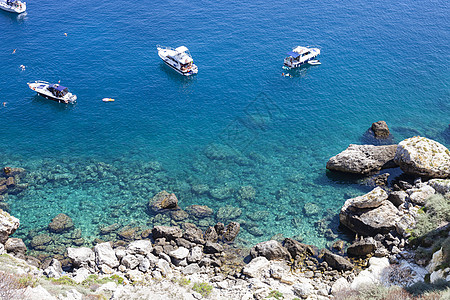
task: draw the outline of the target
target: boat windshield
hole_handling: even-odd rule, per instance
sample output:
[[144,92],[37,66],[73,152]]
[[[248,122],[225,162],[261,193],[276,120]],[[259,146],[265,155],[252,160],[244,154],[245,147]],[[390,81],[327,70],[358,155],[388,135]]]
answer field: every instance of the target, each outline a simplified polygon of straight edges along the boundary
[[20,3],[16,0],[7,0],[6,3],[7,5],[14,6],[19,6]]
[[64,97],[68,92],[68,88],[67,88],[63,86],[57,85],[52,85],[47,88],[51,91],[54,96],[59,97]]

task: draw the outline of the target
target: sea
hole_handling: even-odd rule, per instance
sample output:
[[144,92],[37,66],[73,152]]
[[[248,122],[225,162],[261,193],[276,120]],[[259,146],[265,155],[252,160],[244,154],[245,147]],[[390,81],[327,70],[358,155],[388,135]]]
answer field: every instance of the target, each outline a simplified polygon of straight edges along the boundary
[[[158,225],[180,225],[180,220],[150,210],[149,201],[162,190],[176,194],[180,208],[190,212],[190,205],[206,205],[214,212],[208,216],[189,216],[182,222],[191,222],[204,229],[217,223],[241,222],[241,229],[236,242],[249,247],[264,240],[290,237],[324,248],[338,239],[351,239],[351,235],[339,226],[339,211],[345,200],[371,191],[370,180],[326,171],[327,160],[353,144],[375,143],[366,133],[373,122],[386,121],[392,134],[392,144],[417,135],[424,136],[450,147],[450,2],[441,0],[345,1],[324,0],[292,1],[244,0],[200,1],[94,1],[42,0],[27,2],[27,13],[18,15],[0,11],[0,104],[1,136],[0,167],[19,167],[27,170],[22,182],[29,185],[24,191],[3,197],[4,207],[22,223],[15,235],[29,244],[34,235],[48,232],[47,226],[56,215],[63,213],[70,217],[87,245],[102,237],[100,229],[108,225],[142,230]],[[200,71],[194,77],[183,77],[166,66],[157,55],[156,45],[188,48]],[[42,80],[67,86],[79,98],[73,106],[45,100],[27,87],[27,82]],[[321,65],[289,70],[283,68],[283,58],[296,46],[319,46]],[[392,180],[401,175],[401,170],[387,170]],[[105,97],[115,98],[115,102],[102,102]]]

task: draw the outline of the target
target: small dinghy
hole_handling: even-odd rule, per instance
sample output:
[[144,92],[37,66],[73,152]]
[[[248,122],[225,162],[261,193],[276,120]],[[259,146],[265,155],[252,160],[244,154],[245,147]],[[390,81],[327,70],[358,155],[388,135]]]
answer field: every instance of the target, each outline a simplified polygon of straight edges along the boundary
[[318,60],[311,60],[307,62],[309,63],[307,64],[314,65],[319,65],[322,63]]
[[76,102],[77,96],[69,92],[67,87],[65,87],[59,84],[51,84],[47,82],[43,81],[37,81],[28,83],[29,88],[33,90],[43,97],[50,100],[56,101],[60,103],[72,104]]
[[116,100],[112,98],[103,98],[102,101],[105,102],[113,102]]

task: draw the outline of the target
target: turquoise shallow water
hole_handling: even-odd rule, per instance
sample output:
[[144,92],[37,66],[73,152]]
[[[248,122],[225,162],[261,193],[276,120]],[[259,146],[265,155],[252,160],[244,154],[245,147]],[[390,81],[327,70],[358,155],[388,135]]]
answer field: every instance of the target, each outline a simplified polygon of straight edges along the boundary
[[[212,218],[197,221],[203,227],[218,221],[240,220],[244,224],[240,237],[251,244],[281,233],[286,236],[301,236],[305,242],[322,246],[339,235],[337,213],[345,199],[369,190],[357,181],[326,173],[326,161],[352,143],[363,143],[362,136],[373,121],[386,120],[397,142],[414,135],[426,136],[449,146],[449,59],[450,47],[449,4],[445,1],[359,1],[351,4],[332,1],[288,2],[274,4],[269,1],[203,1],[192,3],[181,1],[147,1],[125,6],[119,1],[101,2],[90,1],[45,1],[28,3],[28,15],[19,17],[0,11],[0,102],[7,102],[0,110],[3,123],[1,163],[27,168],[29,188],[21,194],[8,196],[11,211],[22,223],[17,235],[28,239],[28,230],[44,228],[60,211],[68,214],[87,240],[97,238],[101,224],[139,225],[144,228],[171,221],[157,218],[148,212],[147,201],[163,188],[177,194],[182,208],[192,204],[208,205],[216,212]],[[183,78],[163,65],[156,53],[155,44],[189,47],[200,72],[193,78]],[[284,53],[299,45],[320,45],[322,65],[290,72],[293,78],[281,77]],[[43,100],[27,88],[26,81],[39,80],[60,81],[79,97],[76,106],[66,106]],[[236,213],[226,218],[216,213],[225,206],[235,207],[226,211]],[[102,97],[116,98],[115,103],[102,103]]]

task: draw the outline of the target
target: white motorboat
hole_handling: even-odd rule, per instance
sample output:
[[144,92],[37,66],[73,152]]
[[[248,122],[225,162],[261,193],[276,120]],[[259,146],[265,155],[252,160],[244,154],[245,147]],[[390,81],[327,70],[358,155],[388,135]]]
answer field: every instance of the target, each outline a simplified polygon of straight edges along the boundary
[[17,0],[0,0],[0,9],[2,9],[6,11],[20,14],[26,11],[26,2],[24,2]]
[[284,60],[284,65],[291,68],[296,68],[310,61],[315,59],[320,53],[320,49],[318,48],[311,48],[299,46],[298,46],[291,51],[287,53],[287,57]]
[[158,45],[157,48],[159,57],[170,67],[180,74],[186,76],[194,75],[198,73],[198,67],[194,63],[191,55],[187,47],[183,46],[176,48],[165,47]]
[[60,103],[72,104],[76,102],[77,97],[68,91],[68,88],[57,84],[51,84],[47,82],[43,81],[36,81],[34,82],[28,83],[29,88],[37,92],[41,96],[47,99],[56,101]]

